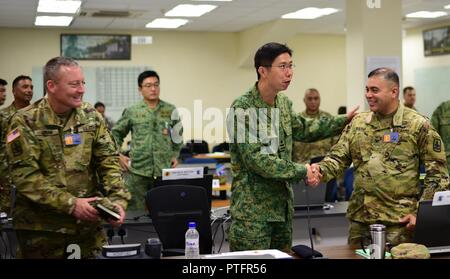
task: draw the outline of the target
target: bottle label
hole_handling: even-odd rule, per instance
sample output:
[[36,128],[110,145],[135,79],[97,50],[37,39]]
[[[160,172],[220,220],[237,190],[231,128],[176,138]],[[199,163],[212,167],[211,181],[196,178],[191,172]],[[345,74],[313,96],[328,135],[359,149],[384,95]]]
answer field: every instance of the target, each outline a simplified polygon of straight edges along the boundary
[[197,239],[186,239],[186,248],[198,248],[199,246],[199,240]]

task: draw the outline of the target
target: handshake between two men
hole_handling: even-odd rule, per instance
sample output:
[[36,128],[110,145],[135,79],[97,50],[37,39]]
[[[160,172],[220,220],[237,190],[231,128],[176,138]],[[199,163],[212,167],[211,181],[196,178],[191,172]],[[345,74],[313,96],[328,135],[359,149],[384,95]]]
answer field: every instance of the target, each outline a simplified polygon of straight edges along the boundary
[[314,188],[318,186],[321,180],[322,176],[321,171],[320,173],[320,168],[318,164],[310,164],[312,165],[306,164],[307,170],[307,175],[306,179],[307,185],[314,187]]

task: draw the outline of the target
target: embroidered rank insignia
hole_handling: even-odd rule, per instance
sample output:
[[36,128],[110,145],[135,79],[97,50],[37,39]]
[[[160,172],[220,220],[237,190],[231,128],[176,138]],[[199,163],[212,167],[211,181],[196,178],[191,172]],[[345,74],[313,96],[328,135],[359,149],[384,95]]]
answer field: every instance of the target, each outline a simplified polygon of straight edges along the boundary
[[433,141],[433,150],[436,152],[441,152],[442,148],[441,140],[438,138],[434,138]]

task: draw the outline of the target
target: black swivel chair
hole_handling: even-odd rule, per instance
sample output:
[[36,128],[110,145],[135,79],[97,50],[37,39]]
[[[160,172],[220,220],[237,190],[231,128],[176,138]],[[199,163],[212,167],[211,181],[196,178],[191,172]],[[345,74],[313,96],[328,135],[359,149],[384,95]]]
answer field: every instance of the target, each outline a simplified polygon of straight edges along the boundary
[[210,212],[208,202],[207,192],[203,187],[183,185],[163,185],[165,186],[156,187],[147,192],[146,199],[147,206],[150,212],[152,222],[161,241],[163,248],[162,253],[164,257],[184,255],[185,239],[185,234],[188,228],[188,223],[192,221],[196,222],[200,237],[199,245],[200,250],[200,254],[211,254],[212,250],[212,237],[210,221]]

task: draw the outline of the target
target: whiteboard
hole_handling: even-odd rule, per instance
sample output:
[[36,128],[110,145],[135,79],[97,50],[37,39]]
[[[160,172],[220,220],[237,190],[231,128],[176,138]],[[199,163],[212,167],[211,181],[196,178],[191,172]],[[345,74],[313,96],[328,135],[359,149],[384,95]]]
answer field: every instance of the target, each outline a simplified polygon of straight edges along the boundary
[[416,92],[416,107],[418,112],[426,116],[430,117],[438,105],[445,101],[450,100],[450,66],[445,66],[441,67],[427,68],[416,69],[414,72],[414,77]]

